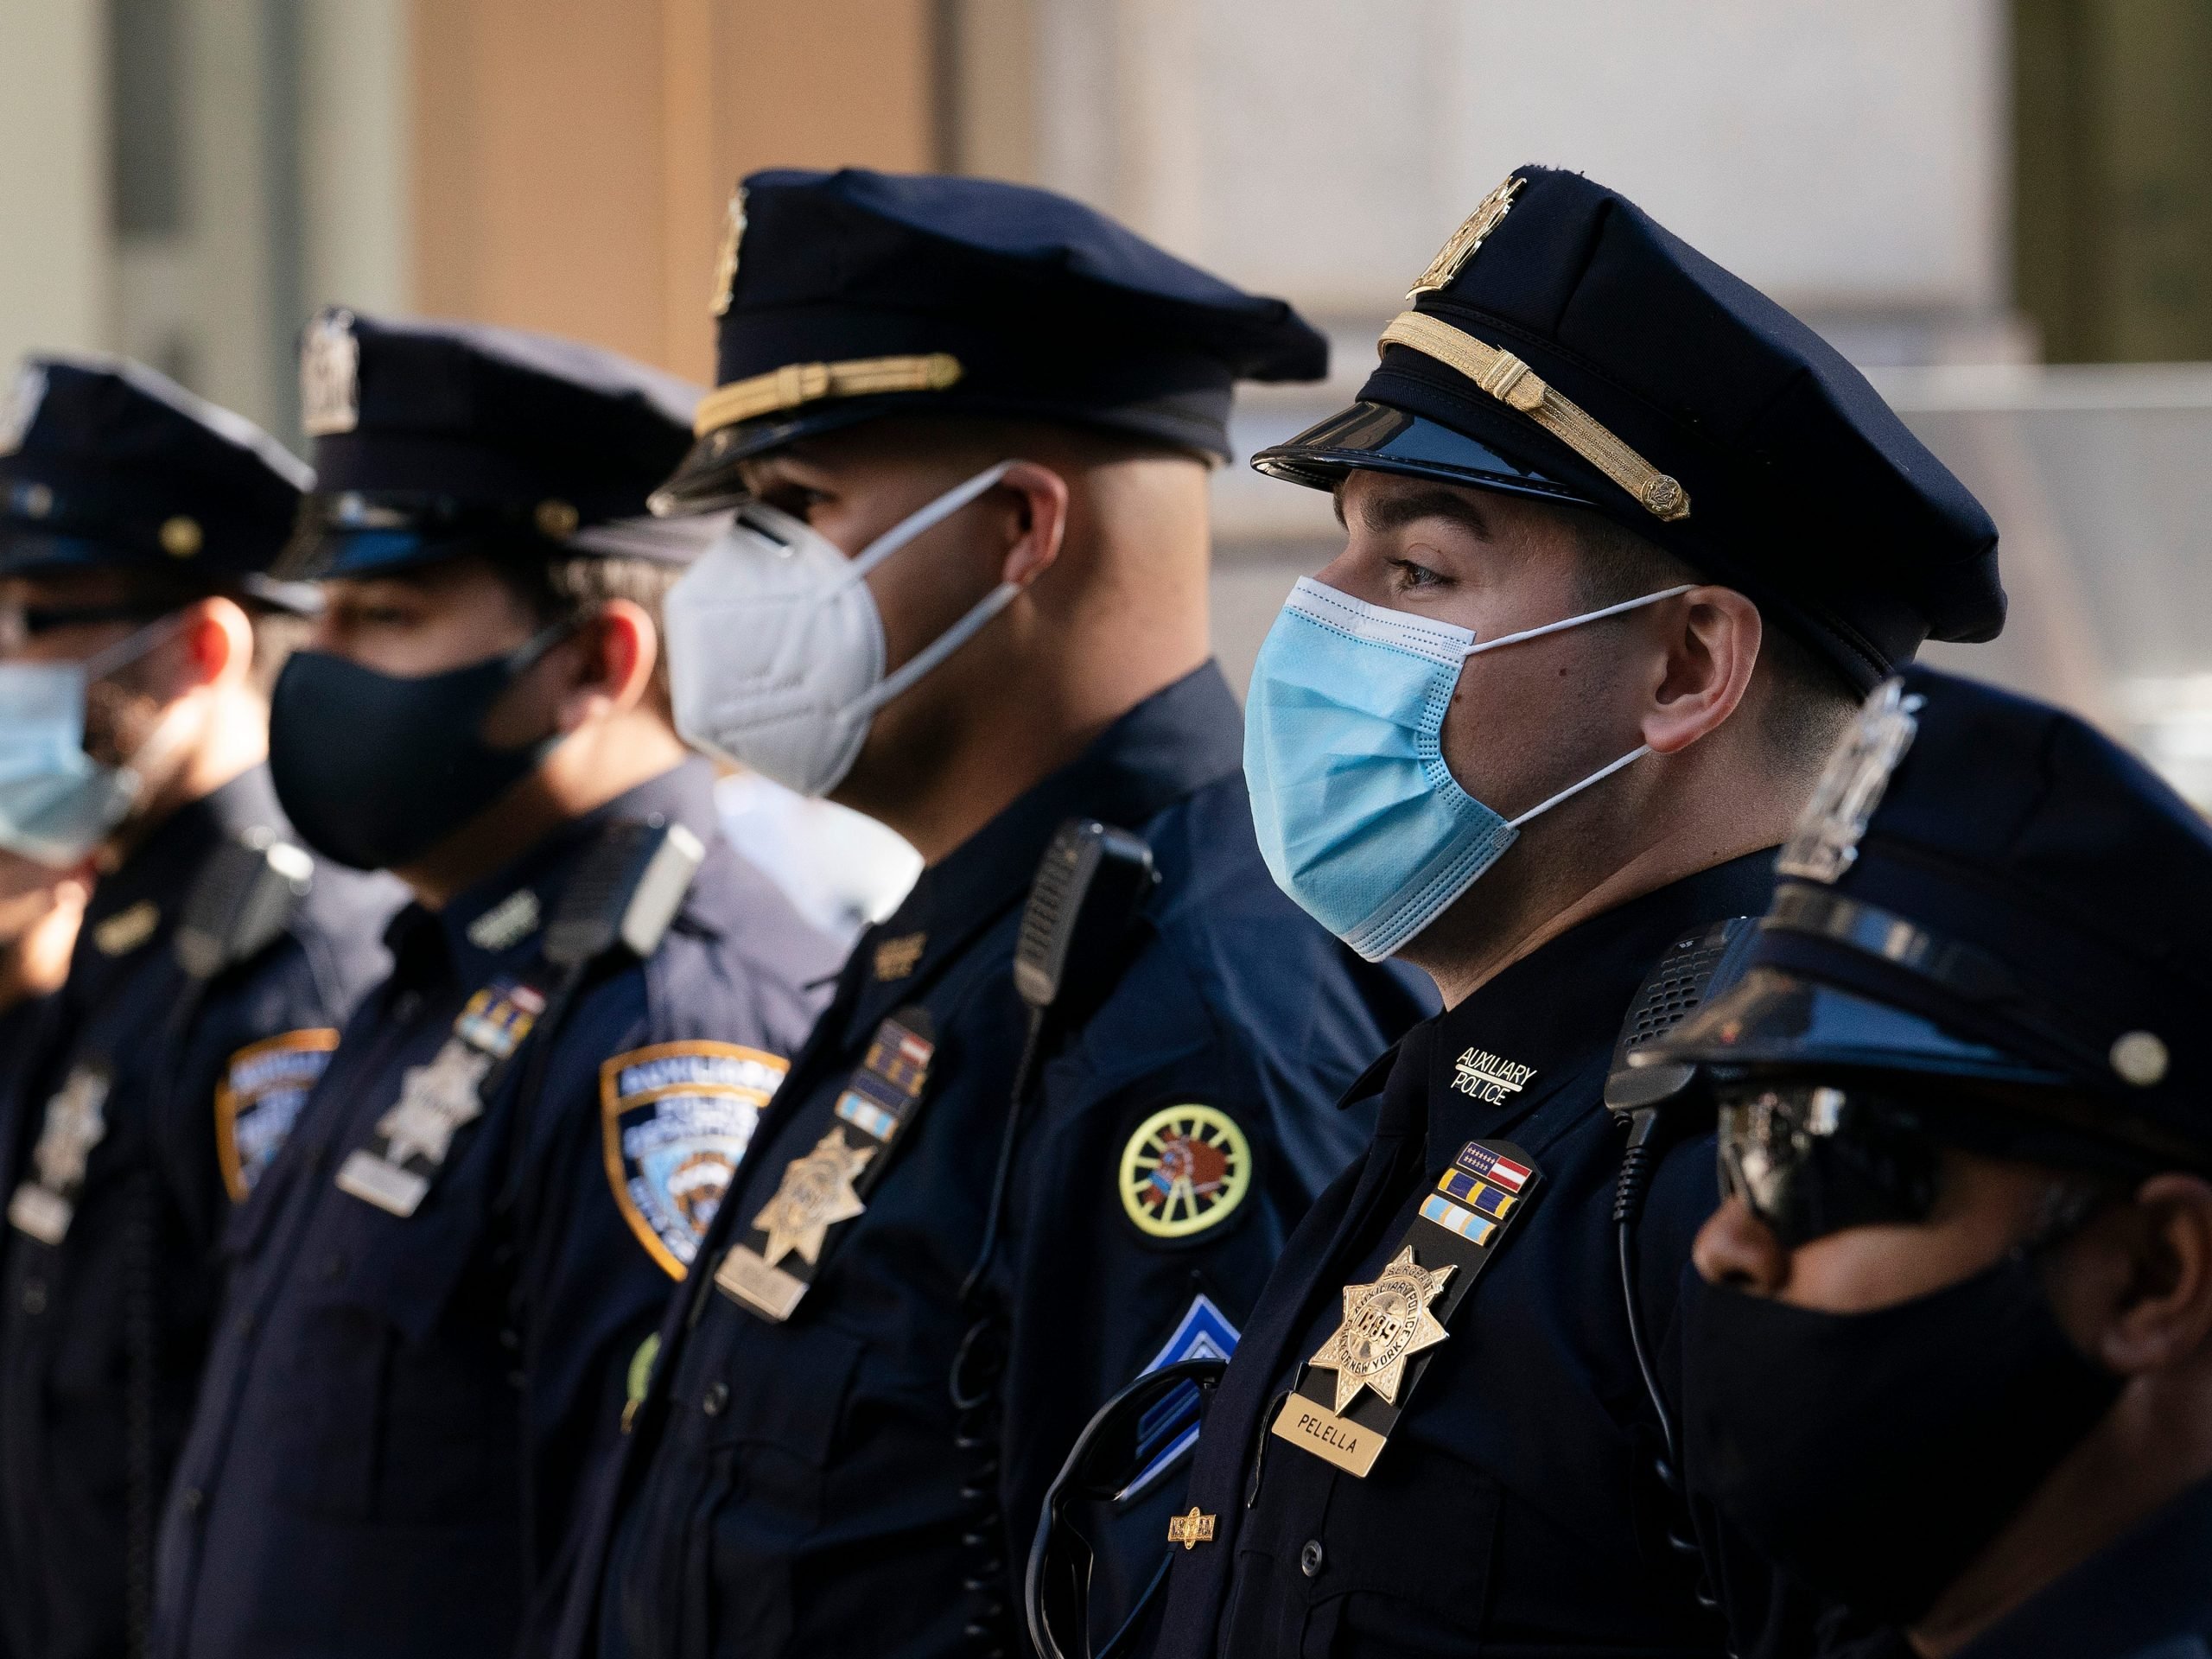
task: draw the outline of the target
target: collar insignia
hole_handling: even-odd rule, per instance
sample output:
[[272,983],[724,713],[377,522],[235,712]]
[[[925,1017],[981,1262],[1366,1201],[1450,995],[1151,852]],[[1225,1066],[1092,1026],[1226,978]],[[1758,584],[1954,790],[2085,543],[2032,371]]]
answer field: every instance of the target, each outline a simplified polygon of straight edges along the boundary
[[1509,178],[1487,194],[1455,231],[1407,293],[1406,299],[1412,302],[1423,294],[1441,290],[1449,285],[1510,210],[1516,195],[1526,181],[1520,177]]
[[1858,847],[1885,792],[1889,779],[1909,749],[1916,733],[1916,715],[1925,699],[1904,694],[1901,680],[1891,679],[1872,692],[1855,721],[1838,744],[1777,863],[1777,874],[1828,883],[1840,878],[1857,859]]
[[359,422],[359,342],[353,332],[353,318],[351,313],[339,308],[319,315],[308,324],[302,346],[300,366],[302,429],[311,437],[353,432]]
[[877,1148],[855,1149],[847,1144],[842,1125],[833,1126],[811,1151],[788,1164],[776,1192],[752,1224],[768,1235],[763,1259],[772,1268],[794,1250],[810,1265],[818,1260],[830,1225],[861,1215],[865,1207],[853,1187],[853,1179],[875,1155]]
[[92,931],[92,942],[97,949],[108,957],[121,957],[140,947],[153,935],[161,919],[160,908],[149,899],[131,906],[101,921]]
[[478,948],[491,952],[505,951],[537,930],[541,918],[541,905],[534,891],[527,887],[517,890],[475,918],[466,930],[467,938]]
[[926,933],[917,932],[882,941],[875,947],[872,961],[874,977],[879,981],[895,981],[909,976],[915,969],[926,947]]
[[28,362],[22,365],[4,402],[0,402],[0,456],[13,454],[18,449],[35,420],[47,389],[48,377],[43,368]]
[[1506,1060],[1485,1050],[1470,1047],[1458,1058],[1451,1088],[1489,1104],[1503,1104],[1533,1079],[1537,1068]]
[[712,315],[719,319],[727,314],[733,302],[734,280],[738,270],[741,244],[747,226],[746,209],[747,193],[741,187],[732,194],[728,205],[722,239],[719,248],[714,272]]
[[1336,1373],[1334,1411],[1341,1414],[1363,1388],[1370,1389],[1388,1402],[1395,1404],[1408,1357],[1446,1339],[1447,1332],[1428,1311],[1454,1269],[1449,1263],[1432,1272],[1417,1265],[1412,1246],[1406,1245],[1375,1282],[1344,1287],[1343,1323],[1308,1363]]

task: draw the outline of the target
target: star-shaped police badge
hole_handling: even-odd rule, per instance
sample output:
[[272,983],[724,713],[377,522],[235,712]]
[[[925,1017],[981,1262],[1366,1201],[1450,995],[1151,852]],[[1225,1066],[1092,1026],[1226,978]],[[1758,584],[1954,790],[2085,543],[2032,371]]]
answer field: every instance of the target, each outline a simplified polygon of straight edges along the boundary
[[772,1267],[795,1250],[809,1265],[817,1262],[830,1226],[862,1213],[866,1207],[854,1189],[853,1179],[875,1155],[876,1148],[855,1149],[847,1144],[842,1125],[832,1128],[809,1154],[790,1161],[775,1193],[754,1218],[753,1225],[768,1234],[763,1259]]
[[73,1196],[84,1181],[91,1153],[105,1136],[108,1127],[103,1109],[111,1084],[106,1072],[87,1066],[72,1071],[61,1090],[50,1098],[33,1157],[41,1185],[64,1197]]
[[456,1130],[481,1114],[482,1105],[477,1090],[490,1066],[491,1059],[450,1038],[426,1065],[406,1068],[403,1072],[400,1100],[378,1120],[376,1130],[386,1139],[385,1160],[397,1166],[417,1156],[434,1166],[443,1164]]
[[1308,1363],[1336,1371],[1334,1412],[1344,1414],[1363,1387],[1371,1389],[1386,1402],[1395,1404],[1409,1357],[1445,1340],[1448,1333],[1428,1310],[1454,1269],[1448,1264],[1432,1272],[1417,1265],[1411,1245],[1405,1247],[1374,1282],[1344,1287],[1343,1322]]

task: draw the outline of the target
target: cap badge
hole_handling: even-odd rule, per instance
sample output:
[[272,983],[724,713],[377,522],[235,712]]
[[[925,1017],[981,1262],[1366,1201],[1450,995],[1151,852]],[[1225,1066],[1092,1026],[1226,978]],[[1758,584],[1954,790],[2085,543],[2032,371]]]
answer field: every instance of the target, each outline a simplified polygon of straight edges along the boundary
[[12,454],[19,448],[35,419],[47,390],[48,378],[44,368],[28,361],[21,365],[5,402],[0,402],[0,455]]
[[714,275],[712,315],[718,319],[727,314],[733,302],[734,280],[738,269],[741,240],[747,226],[746,208],[747,191],[741,187],[734,193],[728,204],[722,238],[717,254]]
[[1491,191],[1457,228],[1405,296],[1411,302],[1422,294],[1438,291],[1448,286],[1509,211],[1525,179],[1512,176]]
[[1823,882],[1835,881],[1856,861],[1859,846],[1893,772],[1910,747],[1916,733],[1916,713],[1925,704],[1923,696],[1904,695],[1901,680],[1893,678],[1878,686],[1870,696],[1853,724],[1831,755],[1812,797],[1777,862],[1777,874]]
[[302,341],[300,365],[302,429],[312,437],[353,432],[359,423],[359,342],[353,332],[353,314],[340,309],[321,313],[308,325]]

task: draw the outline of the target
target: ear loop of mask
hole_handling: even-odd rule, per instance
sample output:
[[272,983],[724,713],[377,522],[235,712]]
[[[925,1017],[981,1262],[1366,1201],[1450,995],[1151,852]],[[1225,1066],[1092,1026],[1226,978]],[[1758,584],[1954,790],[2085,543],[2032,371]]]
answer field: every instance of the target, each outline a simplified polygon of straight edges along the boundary
[[[1005,581],[998,585],[950,628],[842,711],[848,721],[866,718],[912,686],[982,629],[1020,593],[1022,584]],[[999,462],[932,501],[885,532],[852,560],[851,580],[859,581],[897,550],[976,499],[999,483],[1018,461],[1010,459]]]
[[[180,608],[152,621],[77,664],[84,673],[86,693],[95,683],[153,651],[184,629],[183,612]],[[153,728],[129,756],[119,758],[114,769],[132,800],[143,790],[147,772],[162,765],[182,742],[184,701],[179,697],[156,721]]]
[[[1651,605],[1689,592],[1696,584],[1686,583],[1564,620],[1471,645],[1465,649],[1463,655],[1468,657],[1548,635]],[[1652,752],[1647,743],[1637,747],[1509,821],[1508,827],[1515,830],[1592,786],[1605,780]]]

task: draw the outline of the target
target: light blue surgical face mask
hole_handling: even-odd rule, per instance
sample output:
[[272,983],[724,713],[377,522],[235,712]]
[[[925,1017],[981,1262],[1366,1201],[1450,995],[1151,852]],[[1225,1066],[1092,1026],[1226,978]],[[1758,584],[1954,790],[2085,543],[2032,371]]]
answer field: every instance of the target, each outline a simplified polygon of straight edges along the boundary
[[1622,613],[1689,591],[1688,584],[1478,644],[1472,631],[1362,601],[1301,577],[1262,646],[1247,696],[1244,762],[1260,849],[1276,883],[1303,908],[1369,962],[1389,957],[1434,920],[1504,853],[1527,823],[1650,752],[1643,745],[1510,821],[1461,789],[1441,755],[1440,733],[1466,658]]
[[[139,771],[97,762],[83,748],[87,685],[156,645],[175,627],[175,618],[163,618],[84,662],[0,662],[0,848],[54,868],[68,868],[80,862],[126,816],[143,786]],[[141,750],[166,746],[166,720]]]

